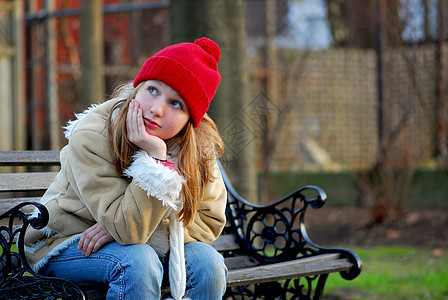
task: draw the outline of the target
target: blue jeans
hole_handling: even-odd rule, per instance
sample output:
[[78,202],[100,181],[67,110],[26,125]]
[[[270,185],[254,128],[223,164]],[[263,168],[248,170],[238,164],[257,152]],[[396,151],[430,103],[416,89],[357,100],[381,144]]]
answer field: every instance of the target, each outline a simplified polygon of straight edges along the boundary
[[[53,257],[43,269],[41,273],[45,275],[50,275],[68,279],[81,283],[86,282],[98,282],[108,284],[109,288],[106,299],[161,299],[161,287],[164,276],[168,269],[166,263],[162,263],[158,256],[151,246],[144,244],[140,244],[124,246],[116,242],[112,242],[105,245],[97,252],[87,257],[82,254],[81,250],[77,250],[77,243],[75,243],[57,256]],[[185,243],[186,279],[186,292],[184,297],[192,299],[221,299],[225,292],[227,271],[223,258],[214,248],[207,244],[199,242]]]

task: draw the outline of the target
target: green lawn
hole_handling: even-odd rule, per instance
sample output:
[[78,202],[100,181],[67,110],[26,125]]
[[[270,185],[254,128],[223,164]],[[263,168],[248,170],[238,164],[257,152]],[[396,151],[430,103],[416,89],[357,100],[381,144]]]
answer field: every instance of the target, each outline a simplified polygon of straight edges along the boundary
[[324,299],[388,299],[398,300],[419,299],[443,300],[448,299],[448,254],[445,249],[436,253],[431,250],[419,248],[395,247],[373,247],[368,249],[364,248],[357,248],[353,249],[360,257],[363,262],[363,269],[361,275],[353,281],[347,281],[343,279],[337,274],[330,275],[327,282],[324,294]]

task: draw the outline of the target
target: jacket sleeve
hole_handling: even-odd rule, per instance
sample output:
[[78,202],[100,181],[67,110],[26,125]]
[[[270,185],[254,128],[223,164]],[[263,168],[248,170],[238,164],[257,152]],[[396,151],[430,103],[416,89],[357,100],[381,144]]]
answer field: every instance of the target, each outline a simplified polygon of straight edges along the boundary
[[225,225],[226,221],[225,213],[227,196],[226,189],[217,163],[215,160],[212,164],[212,181],[207,184],[203,200],[200,204],[197,212],[192,223],[185,228],[185,242],[201,241],[207,243],[214,241],[221,233]]
[[[111,234],[116,241],[122,244],[128,244],[145,243],[161,221],[170,206],[175,206],[179,204],[178,200],[182,185],[183,178],[176,172],[158,163],[152,158],[141,153],[136,157],[127,171],[128,176],[134,176],[130,182],[124,177],[118,176],[110,152],[109,144],[105,136],[94,131],[83,130],[73,132],[70,138],[69,145],[67,176],[69,181],[79,198],[83,202],[94,218],[98,222]],[[161,175],[165,176],[163,180],[154,180]]]

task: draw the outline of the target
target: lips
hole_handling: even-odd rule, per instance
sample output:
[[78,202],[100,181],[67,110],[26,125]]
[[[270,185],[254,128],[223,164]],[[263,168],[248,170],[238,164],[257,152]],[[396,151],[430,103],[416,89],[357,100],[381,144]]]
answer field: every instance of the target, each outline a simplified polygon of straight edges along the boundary
[[158,123],[153,121],[149,119],[144,118],[143,120],[145,125],[145,127],[146,127],[150,129],[156,129],[160,128],[160,125]]

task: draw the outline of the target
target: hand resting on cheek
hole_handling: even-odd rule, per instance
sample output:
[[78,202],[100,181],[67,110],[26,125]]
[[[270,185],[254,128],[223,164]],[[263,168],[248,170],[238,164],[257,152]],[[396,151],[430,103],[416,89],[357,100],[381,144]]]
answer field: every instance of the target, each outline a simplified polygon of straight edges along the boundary
[[162,160],[166,160],[166,145],[164,141],[160,138],[156,136],[148,134],[145,129],[145,124],[144,126],[142,111],[137,101],[132,100],[129,106],[126,122],[126,126],[128,139],[138,147],[147,152],[151,156],[158,159]]

